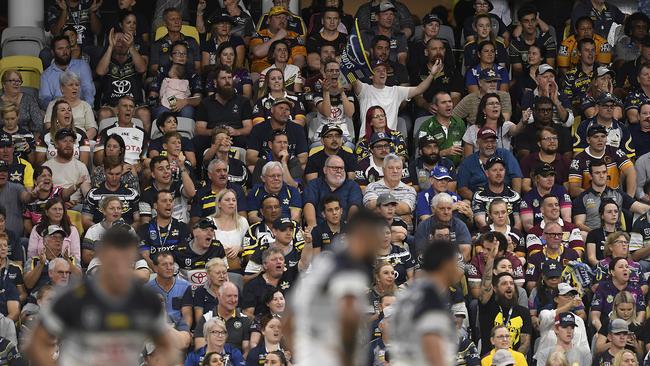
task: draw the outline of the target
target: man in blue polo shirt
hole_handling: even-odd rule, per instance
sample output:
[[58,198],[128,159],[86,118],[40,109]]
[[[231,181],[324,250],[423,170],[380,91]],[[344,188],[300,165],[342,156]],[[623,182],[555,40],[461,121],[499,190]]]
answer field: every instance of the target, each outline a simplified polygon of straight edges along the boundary
[[278,196],[280,200],[282,215],[284,217],[291,217],[294,221],[301,222],[302,200],[298,189],[287,185],[283,180],[283,169],[281,163],[276,161],[272,161],[265,164],[262,170],[262,179],[264,183],[256,185],[249,191],[247,200],[248,218],[250,223],[254,223],[262,221],[260,213],[263,198],[269,194],[274,194]]
[[345,164],[342,158],[337,155],[331,155],[326,160],[323,168],[324,176],[315,179],[309,182],[303,193],[304,211],[305,220],[308,226],[315,226],[323,222],[324,199],[331,194],[339,198],[342,211],[342,219],[344,222],[346,217],[353,213],[362,205],[363,195],[358,184],[352,180],[346,178],[345,169]]
[[[450,182],[454,180],[452,172],[446,167],[441,165],[437,165],[430,171],[429,188],[425,190],[421,190],[418,194],[416,204],[416,215],[420,223],[430,217],[432,213],[431,208],[431,202],[434,196],[440,192],[446,192],[453,198],[455,203],[462,202],[462,198],[457,194],[449,189]],[[468,204],[466,208],[470,208]]]
[[509,186],[516,192],[521,192],[522,176],[521,170],[517,161],[513,154],[508,150],[496,147],[497,136],[494,130],[487,127],[483,127],[478,132],[477,137],[478,151],[468,156],[463,160],[458,169],[457,181],[458,191],[461,197],[468,200],[472,199],[473,193],[486,184],[487,180],[483,164],[489,160],[492,156],[497,156],[503,159],[507,173],[505,177],[505,184]]
[[174,255],[170,252],[161,252],[153,256],[154,269],[157,275],[156,277],[148,282],[147,286],[164,297],[166,312],[176,324],[182,317],[181,309],[183,305],[187,305],[192,303],[191,292],[191,287],[189,282],[174,275],[175,270],[174,261]]

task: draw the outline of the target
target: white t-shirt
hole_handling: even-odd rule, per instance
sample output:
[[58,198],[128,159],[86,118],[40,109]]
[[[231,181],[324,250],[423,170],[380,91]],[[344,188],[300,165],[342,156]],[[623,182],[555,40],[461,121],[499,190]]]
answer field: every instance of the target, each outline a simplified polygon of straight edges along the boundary
[[[48,167],[53,171],[52,182],[55,186],[60,186],[64,188],[67,188],[79,181],[80,177],[85,176],[88,182],[90,182],[90,175],[86,165],[77,159],[73,158],[70,162],[62,164],[55,159],[47,160],[43,165]],[[81,202],[82,196],[80,190],[78,190],[71,196],[71,200]]]
[[[538,352],[556,345],[557,339],[554,329],[557,310],[550,310],[544,309],[539,314],[539,325],[540,339],[537,348]],[[576,326],[572,343],[575,347],[579,347],[589,349],[589,345],[584,320],[575,314]]]
[[360,118],[362,123],[360,131],[365,131],[365,117],[369,108],[373,106],[380,106],[385,110],[386,114],[388,129],[397,130],[397,121],[400,103],[405,100],[408,100],[408,94],[411,87],[393,86],[389,86],[379,89],[371,85],[360,82],[361,88],[360,92],[358,96],[360,107]]
[[[237,229],[226,231],[219,229],[215,230],[215,238],[219,240],[225,248],[236,248],[241,249],[244,236],[247,231],[249,227],[248,221],[244,218],[238,215],[238,219],[239,229]],[[215,223],[218,227],[218,225],[215,219]]]

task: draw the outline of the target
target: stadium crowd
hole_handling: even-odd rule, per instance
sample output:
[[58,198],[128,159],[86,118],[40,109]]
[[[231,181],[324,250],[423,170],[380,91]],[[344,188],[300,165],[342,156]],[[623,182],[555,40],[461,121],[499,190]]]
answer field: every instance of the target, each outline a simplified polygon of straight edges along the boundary
[[[345,13],[343,0],[316,0],[300,9],[295,0],[275,0],[268,9],[260,0],[47,0],[43,11],[50,44],[39,55],[43,65],[39,89],[24,87],[21,70],[3,69],[0,121],[0,365],[219,365],[223,366],[450,365],[650,366],[650,323],[646,320],[650,269],[650,0],[631,1],[639,11],[627,15],[604,0],[458,0],[452,10],[438,5],[425,14],[415,14],[399,0],[371,0],[360,5],[355,14]],[[351,76],[342,59],[352,35],[365,47],[368,77]]]

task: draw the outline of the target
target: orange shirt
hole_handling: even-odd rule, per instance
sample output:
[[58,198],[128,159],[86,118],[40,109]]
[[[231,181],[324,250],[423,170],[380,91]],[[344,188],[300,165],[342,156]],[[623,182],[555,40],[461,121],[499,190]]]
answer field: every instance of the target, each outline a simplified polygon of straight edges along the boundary
[[[296,33],[288,30],[287,35],[284,39],[289,44],[290,52],[289,63],[293,64],[293,57],[298,56],[307,56],[304,37],[300,36]],[[273,36],[269,29],[263,29],[256,33],[250,41],[249,44],[249,49],[251,49],[255,46],[262,44],[270,40]],[[258,58],[259,57],[252,56],[251,63],[251,72],[255,72],[259,73],[271,65],[268,61],[266,56]]]
[[[558,67],[563,67],[570,68],[578,64],[579,58],[577,46],[578,42],[575,37],[575,35],[572,35],[562,41],[561,45],[558,50],[556,61]],[[594,34],[593,38],[595,45],[596,61],[601,64],[608,64],[612,61],[611,47],[607,40],[600,35]]]

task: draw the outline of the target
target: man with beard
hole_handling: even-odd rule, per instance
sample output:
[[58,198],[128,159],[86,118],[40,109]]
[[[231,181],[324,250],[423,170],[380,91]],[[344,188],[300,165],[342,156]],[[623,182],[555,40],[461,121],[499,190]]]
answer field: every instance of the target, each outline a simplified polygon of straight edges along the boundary
[[174,202],[174,197],[172,192],[168,190],[160,190],[156,195],[154,205],[157,214],[155,218],[148,223],[140,226],[137,232],[140,239],[139,246],[139,250],[142,257],[146,261],[150,268],[154,268],[151,257],[161,252],[174,252],[176,248],[181,245],[186,245],[190,234],[187,225],[172,217],[172,213]]
[[[542,126],[535,134],[539,151],[527,154],[521,161],[521,167],[523,176],[522,187],[522,192],[529,192],[533,187],[534,172],[539,166],[547,164],[553,168],[554,176],[554,184],[568,187],[568,175],[571,150],[562,155],[558,152],[558,131],[554,127]],[[554,126],[565,129],[559,125]]]
[[415,37],[409,42],[408,49],[408,53],[407,70],[420,70],[422,66],[428,62],[427,44],[432,39],[442,39],[444,47],[444,64],[449,67],[454,68],[454,58],[452,50],[454,39],[440,38],[449,34],[441,35],[442,20],[434,13],[428,13],[422,19],[422,34],[421,38]]
[[482,343],[482,355],[488,354],[493,347],[490,341],[490,331],[496,325],[505,325],[509,330],[512,349],[527,355],[531,345],[532,325],[529,310],[517,304],[518,296],[514,278],[512,274],[505,272],[493,275],[494,262],[499,248],[495,245],[490,251],[486,253],[487,259],[484,267],[479,298],[479,325]]
[[[568,167],[568,162],[572,157],[572,139],[570,129],[554,122],[553,119],[553,102],[549,97],[539,96],[535,101],[533,108],[533,116],[534,122],[526,125],[521,133],[515,137],[515,143],[518,152],[517,156],[522,160],[522,172],[524,172],[524,177],[531,177],[526,173],[535,168],[530,166],[526,172],[523,163],[529,154],[540,152],[539,154],[535,154],[536,158],[530,158],[535,160],[550,163],[561,161]],[[545,129],[553,129],[552,137],[549,137],[550,131],[546,132],[541,132]],[[524,191],[530,189],[530,184],[527,189],[524,184]],[[561,154],[558,160],[555,156]],[[563,178],[568,178],[565,174]],[[566,162],[562,161],[566,158]]]
[[511,223],[516,229],[521,230],[521,223],[519,215],[519,207],[521,199],[519,194],[504,183],[504,180],[507,173],[505,161],[498,156],[488,159],[483,165],[487,181],[485,185],[472,196],[472,210],[474,213],[474,221],[476,226],[480,229],[488,225],[487,216],[489,207],[492,201],[496,199],[501,199],[507,203],[510,224]]
[[410,80],[412,85],[416,85],[425,80],[429,71],[437,61],[445,65],[443,69],[435,75],[432,82],[425,92],[413,98],[417,108],[415,112],[417,116],[423,116],[436,114],[436,99],[439,92],[444,92],[450,95],[453,104],[458,104],[461,99],[461,94],[464,89],[463,80],[460,75],[453,66],[446,63],[446,52],[445,43],[442,39],[436,38],[428,39],[424,53],[427,58],[427,62],[421,65],[416,69],[410,69]]
[[[391,39],[384,35],[377,35],[372,39],[371,50],[372,61],[380,61],[387,65],[387,76],[386,85],[389,86],[399,85],[404,86],[409,86],[409,78],[407,70],[405,66],[399,62],[390,60],[389,58],[391,50]],[[362,82],[370,83],[371,82],[369,78],[365,77]]]
[[496,142],[497,138],[496,133],[492,128],[484,127],[477,132],[477,138],[478,150],[464,159],[459,166],[458,170],[457,179],[458,192],[463,199],[471,200],[474,193],[487,183],[487,179],[482,165],[495,156],[501,158],[506,169],[507,174],[503,182],[517,192],[521,192],[521,171],[518,163],[513,154],[508,150],[496,147]]
[[250,100],[242,95],[236,95],[233,86],[233,80],[232,69],[226,66],[218,66],[214,73],[215,77],[216,91],[214,95],[204,98],[198,108],[196,117],[196,130],[197,134],[194,140],[197,147],[197,151],[202,151],[209,147],[210,138],[215,128],[222,125],[226,127],[233,140],[233,145],[244,148],[246,145],[246,138],[251,133],[252,125],[252,110]]
[[498,79],[493,73],[489,73],[489,69],[479,74],[479,80],[478,84],[479,88],[478,92],[468,94],[458,103],[454,103],[454,108],[452,112],[453,117],[466,120],[469,125],[475,124],[478,111],[478,107],[483,96],[488,93],[494,93],[498,94],[501,102],[502,113],[505,120],[509,120],[512,113],[512,105],[510,95],[508,92],[498,90]]
[[313,264],[310,275],[305,277],[299,284],[290,300],[290,312],[282,318],[287,321],[287,330],[285,334],[290,347],[293,343],[296,364],[350,365],[363,357],[364,348],[362,342],[370,332],[369,323],[361,321],[369,306],[367,292],[371,282],[371,273],[377,251],[382,240],[385,221],[379,216],[363,208],[348,220],[344,247],[332,255],[319,256]]
[[55,146],[58,154],[53,158],[46,161],[43,165],[49,167],[52,172],[52,182],[55,186],[59,186],[65,188],[72,188],[74,193],[70,196],[70,202],[74,204],[82,202],[82,198],[86,196],[91,187],[90,182],[90,175],[85,164],[78,159],[74,158],[74,150],[76,135],[75,131],[67,128],[64,128],[57,131],[55,135]]
[[112,125],[107,127],[99,134],[97,143],[94,150],[94,164],[101,165],[105,156],[104,151],[104,141],[113,134],[121,136],[125,143],[126,149],[124,157],[124,162],[131,164],[139,164],[145,145],[145,139],[148,137],[144,129],[136,125],[133,120],[135,108],[135,102],[133,98],[129,96],[123,96],[118,100],[117,113],[117,121]]
[[63,35],[53,37],[50,45],[54,55],[54,61],[43,72],[40,79],[39,96],[39,100],[42,108],[45,109],[49,102],[62,95],[59,78],[62,72],[69,71],[75,73],[79,78],[81,82],[81,98],[92,106],[94,103],[95,91],[95,87],[92,80],[92,73],[89,65],[85,61],[78,59],[71,59],[71,51],[69,39]]
[[399,297],[394,305],[392,313],[388,320],[389,324],[389,332],[391,341],[389,347],[391,365],[399,366],[420,365],[450,365],[455,364],[457,351],[458,336],[452,315],[449,310],[450,305],[449,288],[458,283],[463,274],[458,265],[458,249],[450,241],[431,241],[423,254],[422,268],[424,275]]
[[132,34],[112,28],[108,36],[108,46],[94,70],[101,79],[101,107],[98,113],[98,121],[115,116],[119,98],[125,95],[131,96],[139,107],[136,110],[136,114],[142,121],[145,127],[151,126],[151,114],[147,106],[142,106],[144,101],[143,75],[147,70],[147,59],[139,53]]
[[[542,249],[532,253],[529,252],[528,261],[526,269],[526,289],[530,291],[537,286],[538,281],[541,281],[543,272],[546,278],[560,277],[562,273],[562,268],[570,261],[580,260],[580,253],[569,247],[564,247],[563,242],[564,230],[559,222],[549,222],[544,227],[541,234],[538,238],[538,243],[545,243],[538,248]],[[559,274],[553,274],[549,271],[553,270],[559,272]]]
[[151,159],[149,166],[152,176],[152,181],[150,186],[144,189],[139,205],[139,210],[141,217],[143,223],[149,223],[155,215],[155,211],[153,208],[156,196],[159,191],[168,190],[172,192],[174,197],[173,211],[172,216],[178,220],[185,223],[189,223],[189,213],[187,209],[187,202],[194,197],[196,192],[194,184],[186,168],[182,164],[180,168],[181,180],[173,180],[170,163],[166,157],[162,156],[157,156]]
[[307,225],[313,227],[324,222],[323,212],[325,208],[324,199],[332,195],[338,197],[341,210],[342,221],[353,214],[362,204],[363,196],[360,188],[353,180],[347,179],[344,171],[345,167],[343,159],[336,155],[332,155],[326,159],[322,166],[323,176],[310,181],[306,187],[303,194],[304,214],[305,220]]
[[220,159],[216,158],[208,163],[207,172],[207,180],[206,185],[198,190],[192,204],[190,215],[190,225],[195,224],[200,218],[209,216],[215,213],[215,199],[224,189],[231,189],[236,193],[237,201],[237,205],[240,215],[246,217],[246,198],[241,186],[230,181],[229,176],[229,166],[227,162]]
[[[464,121],[460,118],[453,116],[454,104],[453,99],[449,92],[445,91],[438,91],[433,97],[432,104],[435,110],[435,115],[430,118],[421,125],[417,135],[420,140],[426,136],[433,138],[437,143],[438,150],[439,155],[452,161],[455,166],[459,164],[463,154],[462,143],[462,138],[465,132],[466,128]],[[422,142],[420,142],[420,146],[422,157],[424,154]],[[431,165],[435,165],[436,161],[431,163]],[[422,176],[427,177],[428,173]],[[439,159],[436,155],[435,160]],[[420,177],[418,173],[418,181]],[[422,187],[420,189],[427,189]]]
[[332,124],[327,124],[322,127],[320,134],[322,149],[310,155],[307,161],[307,165],[305,171],[305,177],[308,182],[319,177],[324,177],[322,167],[325,167],[325,161],[333,156],[338,156],[344,161],[344,171],[348,179],[354,179],[357,166],[357,159],[353,153],[343,146],[343,131],[338,125]]
[[[426,135],[418,140],[420,155],[410,166],[410,172],[409,174],[414,180],[416,176],[418,180],[414,182],[419,187],[419,191],[424,191],[429,189],[432,184],[430,178],[434,169],[438,167],[444,168],[447,174],[450,175],[450,180],[452,173],[455,177],[454,164],[450,159],[440,156],[440,149],[437,139],[430,135]],[[455,191],[455,184],[450,188]]]

